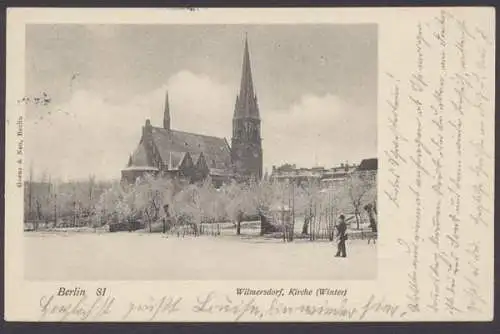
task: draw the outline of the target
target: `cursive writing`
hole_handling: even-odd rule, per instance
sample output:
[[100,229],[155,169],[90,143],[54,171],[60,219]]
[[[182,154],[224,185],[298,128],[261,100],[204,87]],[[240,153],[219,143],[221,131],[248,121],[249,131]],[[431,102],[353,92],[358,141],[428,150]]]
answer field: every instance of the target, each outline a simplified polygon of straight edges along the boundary
[[83,321],[88,320],[98,320],[111,313],[111,308],[115,302],[115,298],[111,296],[103,297],[105,296],[93,297],[84,295],[77,299],[73,298],[69,299],[66,297],[58,297],[54,295],[44,296],[40,299],[40,306],[41,316],[40,320],[54,320],[58,321],[73,320],[79,320]]
[[392,144],[390,149],[383,152],[389,164],[389,168],[388,189],[384,189],[384,193],[389,200],[399,209],[399,202],[401,171],[404,164],[406,164],[406,160],[403,156],[400,146],[402,141],[407,142],[408,141],[399,128],[400,98],[400,82],[391,73],[386,73],[393,86],[390,99],[386,100],[387,105],[391,111],[388,120],[390,132],[392,136],[391,144]]
[[181,297],[169,296],[163,296],[161,297],[149,297],[149,300],[146,302],[130,302],[128,306],[127,312],[123,315],[122,320],[126,320],[133,317],[138,316],[142,319],[146,316],[150,322],[156,319],[158,315],[163,314],[170,314],[179,311],[178,307],[182,299]]
[[325,299],[312,303],[295,303],[291,304],[281,298],[276,297],[259,299],[255,297],[249,298],[235,299],[227,295],[218,294],[213,291],[205,295],[198,297],[195,304],[192,309],[195,313],[212,314],[227,314],[232,316],[235,321],[246,319],[262,319],[268,317],[278,317],[300,315],[300,316],[321,317],[325,317],[337,320],[364,320],[368,315],[378,314],[386,316],[390,318],[399,318],[404,317],[406,313],[399,304],[395,304],[388,301],[382,296],[371,295],[366,302],[353,304],[346,297],[338,299]]
[[235,320],[240,320],[243,316],[248,314],[260,318],[264,317],[264,314],[255,302],[255,297],[247,300],[243,299],[235,300],[229,296],[225,296],[223,301],[219,301],[216,297],[216,293],[213,291],[206,295],[198,298],[196,304],[192,308],[193,311],[197,313],[206,313],[210,314],[217,313],[223,313],[235,315]]

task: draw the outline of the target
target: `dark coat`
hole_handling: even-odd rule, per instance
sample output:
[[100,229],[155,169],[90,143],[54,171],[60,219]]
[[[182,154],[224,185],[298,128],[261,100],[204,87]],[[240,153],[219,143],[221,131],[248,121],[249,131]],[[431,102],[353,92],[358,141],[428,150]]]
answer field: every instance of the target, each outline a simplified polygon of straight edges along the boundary
[[345,222],[342,222],[337,225],[337,235],[341,241],[345,240],[347,239],[347,235],[346,230],[347,232],[347,226]]

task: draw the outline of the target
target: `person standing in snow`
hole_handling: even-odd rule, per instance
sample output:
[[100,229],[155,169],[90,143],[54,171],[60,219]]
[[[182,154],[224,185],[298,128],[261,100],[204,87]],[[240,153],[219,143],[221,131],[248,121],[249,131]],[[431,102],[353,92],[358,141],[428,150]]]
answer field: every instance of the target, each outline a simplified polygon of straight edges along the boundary
[[344,215],[340,215],[339,220],[340,218],[340,223],[336,226],[337,230],[338,246],[337,250],[336,257],[346,257],[346,247],[345,243],[347,239],[347,226],[345,222],[345,217]]

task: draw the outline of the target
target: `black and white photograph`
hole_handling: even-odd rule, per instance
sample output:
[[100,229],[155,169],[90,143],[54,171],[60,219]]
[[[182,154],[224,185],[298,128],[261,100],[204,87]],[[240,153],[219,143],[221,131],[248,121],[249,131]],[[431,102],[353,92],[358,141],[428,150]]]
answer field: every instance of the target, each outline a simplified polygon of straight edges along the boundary
[[392,322],[491,321],[494,317],[495,9],[485,7],[361,8],[11,8],[7,13],[5,164],[5,320],[10,321],[70,322],[276,322]]
[[102,280],[305,279],[376,279],[377,271],[377,24],[259,25],[119,25],[35,24],[26,26],[26,96],[19,102],[26,104],[24,207],[25,276],[32,280]]

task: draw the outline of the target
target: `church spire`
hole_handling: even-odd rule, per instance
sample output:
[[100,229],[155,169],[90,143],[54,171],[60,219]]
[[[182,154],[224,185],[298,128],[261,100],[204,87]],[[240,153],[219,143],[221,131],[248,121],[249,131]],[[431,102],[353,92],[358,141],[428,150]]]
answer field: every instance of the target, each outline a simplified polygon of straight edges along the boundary
[[170,116],[169,105],[168,90],[166,93],[164,111],[164,116],[163,125],[165,129],[170,130],[171,123]]
[[259,119],[259,113],[257,105],[256,96],[254,90],[252,76],[251,66],[248,43],[248,38],[249,37],[245,36],[245,42],[243,60],[241,81],[239,94],[237,98],[237,103],[234,118],[254,118]]
[[231,150],[231,159],[234,166],[234,171],[239,178],[261,180],[262,176],[262,168],[263,164],[262,155],[261,124],[257,100],[254,90],[251,67],[248,42],[248,38],[245,38],[241,83],[239,94],[236,99],[233,121],[233,132]]

